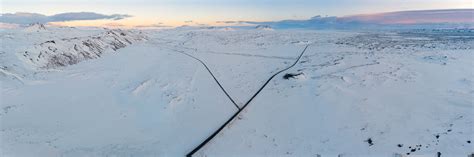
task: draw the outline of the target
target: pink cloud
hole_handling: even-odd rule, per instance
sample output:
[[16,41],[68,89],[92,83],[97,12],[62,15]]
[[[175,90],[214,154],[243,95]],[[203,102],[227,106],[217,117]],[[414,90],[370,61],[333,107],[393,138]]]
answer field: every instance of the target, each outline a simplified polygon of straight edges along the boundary
[[474,23],[474,9],[458,9],[454,10],[435,10],[413,11],[408,11],[392,12],[372,14],[355,15],[351,16],[341,17],[341,19],[349,21],[356,21],[372,23],[387,24],[405,24],[428,23]]

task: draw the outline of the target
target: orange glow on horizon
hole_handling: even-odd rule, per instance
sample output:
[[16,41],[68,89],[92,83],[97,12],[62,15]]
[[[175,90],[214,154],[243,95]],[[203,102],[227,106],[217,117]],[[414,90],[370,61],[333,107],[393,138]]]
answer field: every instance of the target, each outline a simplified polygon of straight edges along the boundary
[[66,26],[75,27],[73,26],[82,27],[121,27],[125,28],[142,27],[164,27],[162,28],[171,27],[176,27],[185,25],[194,26],[204,26],[208,25],[217,26],[227,26],[232,24],[220,23],[215,21],[211,19],[205,19],[197,20],[200,22],[190,21],[180,21],[171,19],[159,20],[153,20],[150,18],[143,18],[134,17],[125,19],[117,20],[81,20],[73,21],[55,22],[51,22],[48,24],[59,26]]

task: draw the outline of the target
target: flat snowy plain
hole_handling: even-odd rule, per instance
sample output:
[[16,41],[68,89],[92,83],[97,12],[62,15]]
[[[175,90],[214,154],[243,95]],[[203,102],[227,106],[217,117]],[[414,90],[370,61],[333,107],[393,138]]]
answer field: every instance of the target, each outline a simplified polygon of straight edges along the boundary
[[[0,102],[0,156],[11,157],[35,157],[164,156],[184,156],[195,148],[230,118],[235,113],[252,97],[273,74],[291,65],[308,45],[302,57],[295,66],[274,77],[248,105],[216,136],[193,155],[198,156],[349,156],[382,156],[407,155],[464,157],[473,152],[474,88],[474,30],[329,31],[216,28],[180,28],[160,30],[120,30],[46,27],[34,25],[27,28],[1,29],[0,74],[1,87]],[[203,61],[230,96],[235,104],[226,95],[203,65],[197,59]]]

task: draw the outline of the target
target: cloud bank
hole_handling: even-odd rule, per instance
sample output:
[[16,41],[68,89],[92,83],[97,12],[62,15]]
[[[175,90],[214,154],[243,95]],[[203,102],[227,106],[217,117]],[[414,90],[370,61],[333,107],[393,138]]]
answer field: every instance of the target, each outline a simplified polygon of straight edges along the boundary
[[279,21],[257,22],[246,22],[250,24],[267,25],[276,28],[284,29],[291,28],[323,29],[348,29],[361,28],[365,29],[380,28],[414,28],[421,27],[419,28],[430,27],[468,27],[472,28],[474,25],[474,9],[451,9],[449,10],[433,10],[411,11],[392,12],[386,13],[371,14],[347,16],[343,17],[329,16],[316,16],[306,20],[285,20]]
[[411,11],[407,11],[393,12],[373,14],[359,15],[349,16],[343,17],[340,19],[351,21],[357,21],[370,23],[385,24],[408,24],[431,23],[463,23],[474,22],[474,9],[449,9],[447,10],[431,10]]
[[34,13],[19,12],[17,13],[9,13],[1,14],[0,17],[0,21],[1,23],[5,23],[22,24],[22,25],[34,23],[38,23],[59,22],[67,21],[82,20],[96,20],[105,19],[118,20],[126,18],[131,17],[131,15],[123,14],[117,14],[107,15],[91,12],[76,12],[56,14],[54,15],[48,16],[40,14]]

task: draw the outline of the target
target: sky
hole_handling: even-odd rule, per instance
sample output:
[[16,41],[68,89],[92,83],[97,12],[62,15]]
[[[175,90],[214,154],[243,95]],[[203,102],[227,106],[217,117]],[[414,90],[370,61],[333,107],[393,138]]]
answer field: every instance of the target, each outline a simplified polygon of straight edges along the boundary
[[37,13],[49,16],[62,13],[73,12],[92,12],[107,15],[118,14],[127,15],[131,15],[132,17],[116,20],[111,19],[101,20],[87,20],[64,22],[54,22],[60,25],[135,25],[167,25],[171,26],[186,25],[215,24],[215,21],[269,21],[289,19],[306,19],[318,15],[341,16],[395,11],[412,10],[447,9],[474,8],[473,0],[1,0],[1,14],[8,13],[22,12]]

